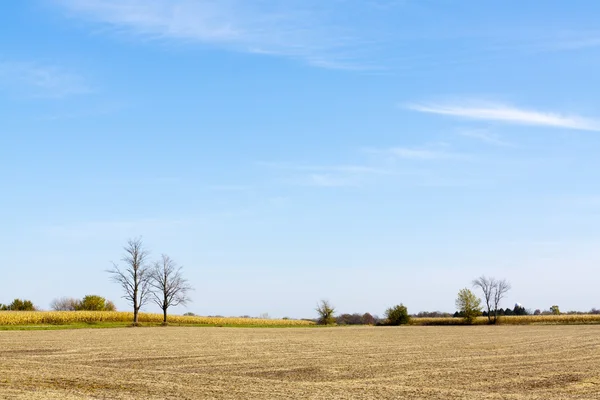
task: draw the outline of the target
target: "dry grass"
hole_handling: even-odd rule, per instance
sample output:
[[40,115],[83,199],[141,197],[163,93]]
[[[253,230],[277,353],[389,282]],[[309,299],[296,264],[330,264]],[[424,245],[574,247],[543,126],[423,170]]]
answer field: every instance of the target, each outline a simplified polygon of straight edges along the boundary
[[[542,324],[600,324],[600,314],[582,314],[580,315],[543,315],[535,316],[531,315],[525,316],[503,316],[499,317],[499,323],[505,325],[519,325]],[[410,325],[460,325],[464,324],[464,320],[460,318],[411,318]],[[475,325],[484,325],[488,324],[488,317],[478,317],[474,322]]]
[[[42,325],[86,323],[117,322],[123,322],[125,323],[133,321],[133,313],[124,312],[87,311],[29,312],[6,311],[0,313],[0,326],[31,325]],[[168,317],[168,322],[176,324],[226,326],[303,326],[314,325],[312,321],[294,320],[264,319],[248,318],[227,318],[192,316],[182,316],[174,315]],[[163,314],[155,314],[141,313],[139,317],[140,323],[152,323],[157,324],[163,321]]]
[[0,332],[0,398],[17,399],[136,399],[467,399],[600,399],[600,326],[495,326],[457,327],[377,327],[306,329],[243,329],[217,328],[130,328],[105,330],[21,331]]

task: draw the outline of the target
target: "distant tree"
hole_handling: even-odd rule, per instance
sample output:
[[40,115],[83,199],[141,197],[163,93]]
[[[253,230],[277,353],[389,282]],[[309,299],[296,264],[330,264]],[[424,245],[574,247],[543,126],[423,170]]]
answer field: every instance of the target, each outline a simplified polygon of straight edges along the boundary
[[550,310],[553,315],[560,315],[561,313],[558,305],[554,305],[550,307]]
[[415,317],[420,318],[446,318],[453,317],[451,313],[436,311],[429,312],[425,311],[422,311],[415,315]]
[[361,320],[362,324],[367,325],[375,325],[376,321],[374,317],[369,313],[368,312],[364,314],[363,313]]
[[117,309],[115,305],[112,301],[108,300],[106,300],[105,305],[104,311],[113,311],[111,312],[117,311]]
[[196,314],[192,312],[187,312],[182,315],[186,316],[196,316]]
[[519,316],[523,316],[531,314],[522,306],[517,304],[516,304],[513,310],[513,315]]
[[11,311],[36,311],[36,308],[30,300],[28,300],[14,299],[13,302],[6,307],[6,310]]
[[514,313],[512,309],[508,308],[507,307],[504,311],[504,315],[509,316],[515,315],[514,314]]
[[328,300],[321,300],[318,304],[316,310],[319,316],[318,321],[317,319],[318,324],[323,325],[331,325],[335,323],[334,312],[335,314],[335,309]]
[[533,315],[537,316],[542,314],[542,313],[540,309],[536,309],[533,314]]
[[482,276],[472,282],[473,286],[482,290],[488,318],[488,322],[491,324],[495,324],[497,322],[499,313],[499,307],[501,300],[505,297],[506,293],[510,290],[511,286],[505,279],[501,280],[497,280],[494,278],[489,278]]
[[58,298],[53,300],[50,304],[51,309],[55,311],[73,311],[77,310],[80,306],[81,301],[73,298],[65,297],[61,297],[63,298]]
[[455,304],[462,316],[468,324],[472,324],[477,316],[481,315],[481,301],[470,289],[465,288],[459,291]]
[[107,300],[103,297],[95,295],[86,295],[79,303],[78,310],[87,311],[107,311]]
[[363,324],[363,317],[361,314],[355,313],[353,314],[343,314],[336,317],[336,323],[340,325],[359,325]]
[[182,267],[178,267],[176,263],[168,256],[163,254],[160,261],[156,262],[150,274],[150,284],[153,289],[152,291],[153,301],[160,307],[163,312],[163,324],[167,324],[167,313],[169,308],[173,306],[186,305],[190,300],[188,293],[194,289],[183,276],[182,271]]
[[600,309],[592,308],[590,312],[590,314],[595,314],[593,315],[600,314]]
[[136,326],[139,322],[139,311],[147,302],[151,293],[150,280],[150,271],[147,266],[148,252],[144,249],[142,240],[138,238],[136,239],[130,239],[124,248],[125,254],[122,260],[126,265],[125,269],[121,269],[117,264],[113,263],[113,268],[107,271],[111,276],[112,281],[120,285],[124,293],[123,298],[129,302],[133,308],[133,325]]
[[410,316],[409,316],[407,308],[402,304],[388,308],[385,313],[387,319],[387,323],[394,326],[408,324],[410,320]]
[[8,311],[8,306],[4,304],[0,303],[0,311]]

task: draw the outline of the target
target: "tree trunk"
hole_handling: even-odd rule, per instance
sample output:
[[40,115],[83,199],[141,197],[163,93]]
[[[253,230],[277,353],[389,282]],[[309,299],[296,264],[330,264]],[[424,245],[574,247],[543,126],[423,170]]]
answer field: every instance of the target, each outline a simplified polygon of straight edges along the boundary
[[163,308],[163,324],[167,324],[167,308],[165,308],[167,307]]
[[138,325],[139,309],[136,307],[134,307],[134,319],[133,323],[134,325]]

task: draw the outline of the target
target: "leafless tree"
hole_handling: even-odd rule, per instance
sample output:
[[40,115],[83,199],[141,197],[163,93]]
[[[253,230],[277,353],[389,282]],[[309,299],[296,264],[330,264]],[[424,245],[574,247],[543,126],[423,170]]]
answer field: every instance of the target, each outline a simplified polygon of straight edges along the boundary
[[494,324],[497,319],[497,314],[501,300],[505,297],[507,292],[511,289],[510,283],[504,279],[497,281],[496,286],[494,293]]
[[135,239],[130,239],[124,248],[125,254],[121,260],[126,264],[125,269],[121,269],[116,263],[113,263],[113,268],[107,271],[111,276],[112,280],[120,285],[124,292],[123,298],[130,302],[133,307],[134,317],[133,324],[137,325],[139,321],[139,311],[148,302],[151,291],[150,280],[151,276],[150,271],[146,263],[149,253],[144,248],[140,237]]
[[[483,275],[472,282],[473,286],[482,290],[488,318],[488,322],[491,324],[495,324],[498,319],[498,309],[501,301],[505,296],[511,287],[509,282],[504,279],[500,280],[493,278],[488,278]],[[491,317],[493,312],[493,318]]]
[[152,300],[163,310],[163,324],[167,324],[167,314],[169,307],[174,306],[187,304],[190,300],[187,293],[193,289],[186,279],[182,277],[182,267],[178,267],[176,263],[168,256],[163,254],[160,261],[156,262],[151,272],[150,284],[152,288]]
[[58,298],[53,300],[50,305],[51,309],[55,311],[75,311],[78,309],[80,301],[73,298],[64,297]]

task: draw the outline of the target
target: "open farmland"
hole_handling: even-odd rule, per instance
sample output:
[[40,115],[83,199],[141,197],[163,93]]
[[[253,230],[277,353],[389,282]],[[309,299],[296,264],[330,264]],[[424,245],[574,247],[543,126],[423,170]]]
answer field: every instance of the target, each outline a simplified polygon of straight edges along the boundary
[[286,329],[189,328],[185,327],[42,331],[0,331],[0,398],[19,399],[77,399],[82,398],[131,399],[135,398],[154,399],[280,399],[285,398],[308,399],[457,399],[600,399],[600,326],[515,326],[360,328]]

